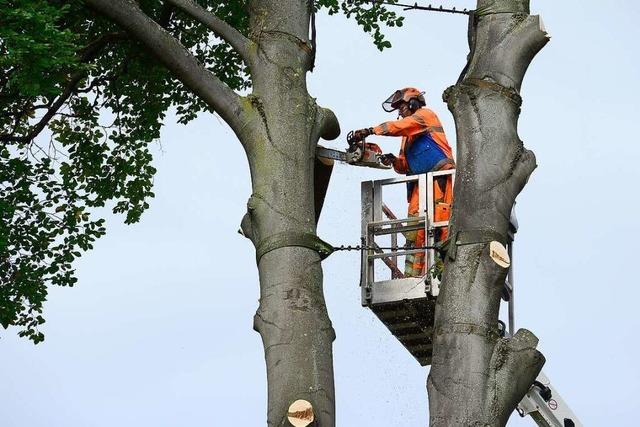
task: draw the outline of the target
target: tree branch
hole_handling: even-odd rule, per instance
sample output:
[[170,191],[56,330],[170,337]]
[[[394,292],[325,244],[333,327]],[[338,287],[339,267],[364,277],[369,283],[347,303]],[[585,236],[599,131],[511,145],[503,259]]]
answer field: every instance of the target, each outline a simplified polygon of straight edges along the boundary
[[511,338],[505,338],[500,340],[494,349],[490,370],[491,380],[488,384],[488,392],[491,397],[488,402],[491,406],[490,410],[497,417],[503,418],[503,425],[505,424],[514,408],[526,393],[540,372],[545,362],[545,358],[536,348],[538,340],[534,334],[525,329],[521,329]]
[[333,112],[329,109],[323,108],[319,106],[316,106],[317,110],[317,121],[316,119],[317,133],[315,139],[320,138],[327,140],[334,140],[339,136],[340,132],[340,126],[337,118]]
[[86,4],[120,26],[134,38],[143,43],[174,75],[178,79],[218,113],[222,118],[234,131],[241,140],[243,129],[251,118],[247,113],[247,103],[243,103],[241,97],[232,90],[198,61],[183,45],[140,9],[136,2],[129,0],[85,0]]
[[63,92],[55,101],[44,115],[26,136],[14,136],[10,134],[0,135],[0,142],[6,142],[11,141],[21,143],[27,143],[37,137],[47,125],[60,108],[69,98],[74,92],[74,90],[79,82],[86,76],[84,71],[73,73]]
[[206,26],[218,36],[230,44],[242,57],[247,63],[251,64],[254,59],[254,55],[251,50],[252,42],[233,27],[228,24],[224,21],[191,0],[166,0],[166,2],[171,4],[182,10],[190,16]]
[[173,17],[174,7],[170,5],[165,3],[162,8],[157,22],[162,26],[160,27],[167,29]]
[[[62,106],[76,91],[77,86],[86,76],[86,71],[79,71],[71,75],[62,93],[48,106],[48,110],[40,120],[36,123],[28,134],[23,136],[15,136],[11,134],[0,135],[0,142],[6,142],[11,141],[21,143],[27,143],[37,137],[48,124]],[[105,34],[96,39],[79,51],[80,61],[84,63],[92,60],[110,43],[125,38],[126,34],[119,32]]]
[[126,38],[126,34],[123,32],[113,32],[102,35],[90,43],[86,46],[79,52],[81,61],[84,62],[90,61],[96,57],[106,45],[112,42],[118,41]]

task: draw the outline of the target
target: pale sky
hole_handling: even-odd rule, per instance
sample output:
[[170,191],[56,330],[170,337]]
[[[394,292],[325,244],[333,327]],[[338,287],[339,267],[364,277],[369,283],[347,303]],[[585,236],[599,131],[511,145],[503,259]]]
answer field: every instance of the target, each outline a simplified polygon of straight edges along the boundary
[[[266,377],[261,340],[251,327],[258,300],[257,273],[252,245],[236,233],[250,193],[249,174],[243,150],[228,127],[215,117],[203,116],[186,127],[167,121],[160,143],[155,145],[156,197],[138,225],[124,226],[120,217],[108,215],[108,234],[76,263],[80,283],[74,288],[52,288],[45,309],[45,342],[37,346],[16,336],[15,330],[0,330],[0,427],[264,426],[266,422]],[[533,13],[541,13],[552,40],[533,61],[524,82],[520,137],[536,154],[539,166],[518,199],[519,230],[515,244],[516,324],[535,332],[547,361],[544,370],[585,426],[637,426],[640,365],[637,361],[640,288],[636,274],[640,170],[636,103],[640,96],[638,48],[640,5],[632,1],[532,0]],[[346,131],[395,118],[381,110],[380,103],[397,87],[415,86],[427,91],[427,104],[440,115],[450,141],[455,145],[455,128],[440,93],[456,81],[467,55],[465,17],[410,11],[403,29],[388,32],[395,47],[381,54],[355,24],[340,17],[318,17],[318,67],[309,77],[310,92],[323,105],[332,108],[339,117],[344,134],[330,146],[342,148]],[[429,424],[425,383],[427,373],[359,300],[359,254],[335,254],[323,262],[325,297],[337,337],[334,345],[338,426],[417,427]],[[337,165],[319,226],[319,236],[335,245],[358,243],[360,231],[360,181],[395,176],[391,173]],[[385,151],[397,151],[398,140],[378,138]],[[533,421],[513,416],[509,426],[534,426]],[[459,0],[444,5],[472,8],[476,2]]]

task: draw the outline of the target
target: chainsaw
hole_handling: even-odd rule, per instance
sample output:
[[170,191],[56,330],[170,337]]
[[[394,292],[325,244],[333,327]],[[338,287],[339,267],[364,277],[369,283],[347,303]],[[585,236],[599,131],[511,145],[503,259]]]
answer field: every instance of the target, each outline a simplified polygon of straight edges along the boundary
[[347,135],[348,148],[345,152],[320,146],[317,147],[316,154],[318,157],[335,160],[356,166],[369,167],[380,169],[389,169],[393,166],[390,164],[385,164],[383,152],[377,144],[371,143],[367,143],[364,139],[359,142],[353,141],[353,131]]

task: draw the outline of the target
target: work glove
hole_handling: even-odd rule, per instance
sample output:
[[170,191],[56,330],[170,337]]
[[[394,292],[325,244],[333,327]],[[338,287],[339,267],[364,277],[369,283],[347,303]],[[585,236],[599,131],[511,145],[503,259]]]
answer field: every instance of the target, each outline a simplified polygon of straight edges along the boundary
[[356,143],[361,141],[371,134],[373,134],[373,129],[371,128],[363,128],[365,129],[361,129],[353,131],[352,131],[348,134],[347,139],[349,143]]
[[396,159],[396,156],[393,154],[389,153],[387,154],[381,155],[380,158],[381,163],[387,166],[393,165]]

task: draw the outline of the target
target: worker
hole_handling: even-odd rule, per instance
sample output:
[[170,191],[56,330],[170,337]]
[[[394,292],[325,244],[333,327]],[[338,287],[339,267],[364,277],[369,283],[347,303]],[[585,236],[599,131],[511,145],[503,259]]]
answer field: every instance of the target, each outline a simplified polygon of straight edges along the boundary
[[[415,175],[435,171],[451,169],[455,167],[453,156],[441,123],[436,114],[426,107],[424,93],[415,88],[408,87],[394,92],[382,105],[383,109],[388,112],[399,111],[399,120],[385,122],[377,126],[353,131],[353,142],[358,142],[370,135],[398,136],[402,137],[399,155],[387,154],[382,159],[385,164],[391,164],[398,174]],[[452,200],[452,186],[451,175],[434,179],[434,221],[444,221],[449,220]],[[425,274],[425,252],[405,257],[405,277],[417,277]],[[407,183],[408,217],[419,216],[419,189],[416,181]],[[425,246],[425,229],[406,233],[406,249]],[[446,239],[449,231],[445,228],[436,229],[435,242]]]

